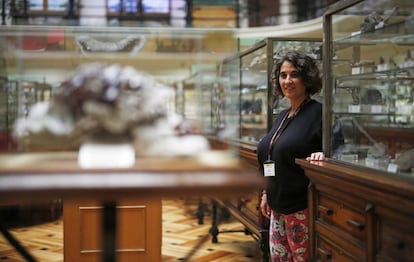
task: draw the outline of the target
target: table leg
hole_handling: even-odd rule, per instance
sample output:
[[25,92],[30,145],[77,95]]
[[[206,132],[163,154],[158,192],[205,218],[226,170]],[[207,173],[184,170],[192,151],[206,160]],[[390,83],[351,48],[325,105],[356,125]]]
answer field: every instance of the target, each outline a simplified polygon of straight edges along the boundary
[[112,201],[103,203],[103,228],[102,232],[103,242],[103,253],[102,262],[116,262],[116,229],[117,217],[116,202],[110,202]]

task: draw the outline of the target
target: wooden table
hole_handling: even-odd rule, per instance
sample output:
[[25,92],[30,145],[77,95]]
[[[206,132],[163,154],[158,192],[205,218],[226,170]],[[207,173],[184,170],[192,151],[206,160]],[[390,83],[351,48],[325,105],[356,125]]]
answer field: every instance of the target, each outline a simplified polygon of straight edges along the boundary
[[138,158],[134,166],[130,168],[97,169],[82,169],[77,165],[77,152],[47,152],[49,153],[0,154],[0,204],[12,204],[28,201],[32,202],[58,198],[64,200],[72,200],[92,199],[102,202],[104,207],[103,218],[104,223],[103,248],[103,261],[115,261],[115,242],[114,238],[116,230],[116,211],[115,207],[116,201],[144,197],[208,196],[221,196],[226,197],[251,192],[263,187],[263,180],[249,172],[238,159],[232,158],[225,154],[213,152],[209,155],[201,155],[197,157],[163,158]]

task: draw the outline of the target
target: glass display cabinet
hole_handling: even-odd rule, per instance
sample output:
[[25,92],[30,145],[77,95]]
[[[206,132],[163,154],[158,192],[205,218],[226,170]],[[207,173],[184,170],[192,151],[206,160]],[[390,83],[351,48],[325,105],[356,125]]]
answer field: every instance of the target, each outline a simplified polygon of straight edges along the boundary
[[262,136],[263,137],[267,130],[267,93],[267,76],[267,57],[266,40],[258,43],[253,47],[241,54],[240,59],[240,131],[240,136],[241,140],[247,141],[258,142]]
[[[241,81],[240,74],[241,76],[240,67],[240,57],[237,53],[233,55],[224,59],[223,62],[218,63],[217,71],[218,87],[218,92],[216,92],[217,97],[215,100],[219,102],[217,105],[217,110],[213,110],[213,119],[220,119],[224,120],[225,115],[228,117],[227,122],[237,127],[233,132],[234,134],[233,139],[240,139],[240,126],[239,128],[240,120],[240,85]],[[223,121],[217,121],[216,123],[221,126],[223,125]]]
[[[64,221],[63,232],[72,232],[64,235],[64,261],[84,261],[99,260],[103,245],[104,258],[111,257],[116,252],[119,260],[161,261],[161,199],[168,191],[172,196],[221,195],[247,193],[259,186],[261,181],[244,170],[243,165],[237,157],[224,150],[212,151],[203,135],[209,132],[207,125],[211,116],[211,104],[204,101],[196,102],[202,95],[198,94],[186,97],[195,108],[186,115],[195,122],[195,128],[173,113],[184,113],[183,107],[175,108],[174,99],[168,99],[174,92],[173,85],[191,77],[198,68],[213,67],[238,49],[233,30],[180,28],[149,28],[106,26],[66,26],[12,25],[0,27],[0,142],[2,154],[0,154],[0,209],[10,206],[30,206],[34,202],[45,205],[48,211],[49,199],[59,199],[57,204]],[[116,146],[125,144],[114,136],[114,140],[97,142],[98,147],[91,158],[111,163],[110,168],[102,162],[92,168],[80,165],[81,155],[76,147],[66,148],[73,141],[64,137],[53,141],[48,135],[58,126],[64,127],[74,122],[85,127],[96,124],[104,116],[110,125],[118,121],[143,116],[136,124],[134,132],[147,131],[136,137],[138,141],[154,138],[162,148],[159,155],[145,156],[137,154],[132,165],[120,166],[116,163],[125,157],[125,151]],[[10,147],[11,134],[16,135],[16,119],[28,120],[33,117],[32,122],[23,122],[23,135],[28,134],[28,139],[18,140],[19,147]],[[162,155],[176,150],[191,149],[200,141],[205,145],[204,149],[184,157],[180,154]],[[189,141],[187,146],[170,140],[166,143],[158,142],[172,134],[179,140],[192,137],[202,139]],[[92,118],[85,121],[73,121],[80,113],[92,112]],[[119,216],[119,225],[108,225],[100,221],[113,221],[117,212]],[[194,82],[201,82],[203,86],[210,86],[210,80],[196,78]],[[111,245],[118,228],[117,248]],[[149,145],[133,147],[148,152]],[[43,101],[42,105],[34,110],[32,106]],[[73,106],[51,107],[67,103]],[[46,121],[53,121],[53,127],[46,125]],[[205,92],[203,98],[210,98],[210,93]],[[182,106],[182,96],[176,105]],[[128,137],[127,133],[121,133],[122,138]],[[111,114],[123,111],[117,117]],[[121,124],[120,129],[130,126]],[[113,105],[119,106],[112,112]],[[31,179],[24,179],[26,173]],[[30,136],[33,132],[40,136]],[[65,125],[58,124],[68,120]]]
[[[2,74],[1,85],[1,113],[1,129],[13,130],[15,118],[27,116],[29,108],[38,101],[47,101],[53,97],[55,90],[84,64],[98,63],[110,65],[115,64],[125,67],[129,66],[140,72],[147,74],[158,83],[171,87],[193,75],[197,75],[198,68],[213,68],[228,55],[237,51],[237,43],[231,30],[190,29],[184,30],[169,28],[150,28],[112,27],[48,26],[12,26],[0,28],[0,56],[3,60],[0,65]],[[210,98],[211,94],[203,93],[206,88],[210,89],[210,84],[205,88],[194,88],[196,94],[188,97],[187,103],[195,105],[186,112],[186,116],[201,126],[202,132],[209,133],[211,127],[207,124],[211,118],[211,104],[205,102],[206,97]],[[182,101],[176,103],[171,99],[166,107],[172,112],[183,113]],[[12,112],[6,108],[12,102],[13,94],[16,94],[15,106],[19,109],[13,119],[5,117]],[[198,86],[205,86],[205,76],[200,75],[193,80]],[[221,44],[219,51],[214,39],[220,39]],[[6,87],[16,85],[16,89]],[[226,121],[227,117],[221,117],[222,121]],[[158,95],[154,92],[154,98]]]
[[[180,108],[186,118],[193,119],[199,119],[199,123],[206,135],[210,137],[214,136],[223,129],[234,130],[236,126],[233,126],[239,122],[234,123],[228,122],[229,118],[228,111],[223,111],[222,104],[222,98],[224,90],[221,90],[218,85],[217,68],[217,64],[209,68],[203,69],[198,71],[181,83],[176,85],[176,103]],[[232,104],[230,100],[228,104]]]
[[370,2],[368,1],[357,1],[349,8],[338,8],[337,12],[325,16],[325,80],[325,128],[334,132],[325,132],[325,152],[331,157],[340,161],[392,173],[412,173],[414,165],[413,157],[414,141],[414,32],[414,20],[413,3],[406,1],[395,1]]
[[303,167],[311,182],[308,189],[309,209],[309,243],[310,261],[409,261],[413,258],[411,252],[414,245],[412,221],[414,217],[414,181],[413,177],[414,149],[413,94],[414,86],[412,54],[414,50],[414,2],[399,0],[374,1],[346,0],[330,6],[324,15],[324,50],[323,54],[324,80],[324,150],[328,157],[327,161],[307,161],[303,159],[296,159],[296,163]]

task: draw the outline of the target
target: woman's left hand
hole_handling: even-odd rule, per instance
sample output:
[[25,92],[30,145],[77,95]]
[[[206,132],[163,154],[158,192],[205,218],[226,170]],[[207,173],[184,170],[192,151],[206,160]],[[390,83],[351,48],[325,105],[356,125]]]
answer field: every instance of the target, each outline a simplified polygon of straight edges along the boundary
[[307,156],[306,160],[311,161],[309,160],[316,161],[325,160],[325,156],[323,152],[316,152],[312,153],[308,158]]

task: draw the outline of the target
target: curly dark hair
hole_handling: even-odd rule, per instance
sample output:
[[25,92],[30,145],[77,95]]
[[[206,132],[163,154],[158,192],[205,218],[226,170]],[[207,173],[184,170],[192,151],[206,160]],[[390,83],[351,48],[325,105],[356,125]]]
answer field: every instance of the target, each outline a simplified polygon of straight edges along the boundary
[[303,53],[296,51],[289,51],[280,59],[274,61],[274,65],[271,74],[271,81],[274,88],[274,92],[276,96],[283,96],[283,94],[279,83],[279,79],[280,69],[283,62],[287,61],[293,64],[296,68],[304,84],[306,91],[309,96],[313,95],[319,92],[322,88],[322,79],[315,59]]

